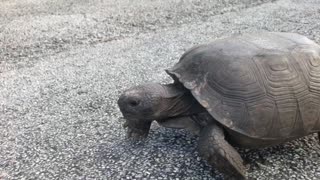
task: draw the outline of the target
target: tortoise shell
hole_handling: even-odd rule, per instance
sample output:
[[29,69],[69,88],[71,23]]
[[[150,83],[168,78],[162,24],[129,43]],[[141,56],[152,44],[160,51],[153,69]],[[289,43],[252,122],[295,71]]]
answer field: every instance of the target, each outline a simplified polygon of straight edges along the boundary
[[248,34],[217,40],[209,44],[197,46],[186,52],[175,66],[166,72],[180,82],[191,91],[193,95],[199,102],[218,122],[228,129],[255,139],[274,139],[296,137],[320,131],[320,125],[320,46],[306,37],[292,33],[262,33],[258,34]]

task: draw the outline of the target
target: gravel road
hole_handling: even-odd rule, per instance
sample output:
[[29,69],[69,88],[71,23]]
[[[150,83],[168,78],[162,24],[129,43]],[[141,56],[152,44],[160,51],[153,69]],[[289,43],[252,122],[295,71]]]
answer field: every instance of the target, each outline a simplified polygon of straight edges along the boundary
[[[172,66],[185,50],[195,45],[234,34],[263,31],[280,31],[300,33],[320,43],[320,0],[169,0],[165,2],[161,0],[117,0],[0,0],[0,11],[0,179],[148,179],[222,179],[218,172],[211,172],[209,167],[198,155],[196,148],[198,138],[183,130],[165,129],[154,123],[149,136],[145,142],[137,143],[124,141],[124,131],[121,127],[120,116],[116,101],[120,93],[128,87],[146,82],[171,82],[170,78],[165,74],[164,69]],[[249,151],[245,149],[240,149],[241,154],[248,164],[250,179],[306,179],[315,180],[320,179],[320,146],[315,134],[304,138],[275,147]]]

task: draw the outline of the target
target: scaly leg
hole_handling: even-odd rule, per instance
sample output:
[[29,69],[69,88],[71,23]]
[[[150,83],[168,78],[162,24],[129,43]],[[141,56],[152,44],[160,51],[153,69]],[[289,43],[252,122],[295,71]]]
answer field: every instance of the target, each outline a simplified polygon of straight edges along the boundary
[[218,170],[225,175],[226,179],[246,179],[246,169],[243,163],[243,160],[239,154],[225,139],[224,133],[222,128],[215,124],[211,124],[213,125],[209,125],[202,130],[201,131],[198,145],[198,149],[201,156],[208,161],[209,164]]

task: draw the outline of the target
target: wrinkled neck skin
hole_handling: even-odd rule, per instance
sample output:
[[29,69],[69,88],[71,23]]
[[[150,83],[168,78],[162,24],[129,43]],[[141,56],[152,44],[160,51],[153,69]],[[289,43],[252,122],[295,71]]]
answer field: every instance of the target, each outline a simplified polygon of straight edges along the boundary
[[202,112],[206,111],[197,101],[192,95],[191,92],[184,87],[180,84],[168,84],[164,85],[156,84],[149,84],[147,87],[151,90],[152,94],[159,98],[153,98],[154,105],[146,114],[141,117],[126,117],[130,120],[127,120],[124,126],[128,128],[127,137],[131,137],[134,139],[143,139],[148,135],[152,121],[155,120],[159,122],[164,122],[170,119],[180,118],[186,116],[188,116]]
[[164,121],[165,119],[179,117],[188,116],[202,112],[206,111],[205,110],[192,95],[191,92],[181,85],[175,84],[166,84],[168,85],[163,85],[164,88],[166,93],[163,97],[161,104],[161,108],[159,109],[160,113],[160,115],[158,119],[155,120],[159,121]]

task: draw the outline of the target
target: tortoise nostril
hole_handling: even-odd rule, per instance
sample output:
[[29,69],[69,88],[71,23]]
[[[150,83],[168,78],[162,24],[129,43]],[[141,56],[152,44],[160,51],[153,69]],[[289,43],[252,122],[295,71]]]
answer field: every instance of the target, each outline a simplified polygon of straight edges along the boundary
[[133,100],[129,100],[129,105],[134,107],[139,105],[140,103],[140,101],[139,100],[135,100],[131,99]]

